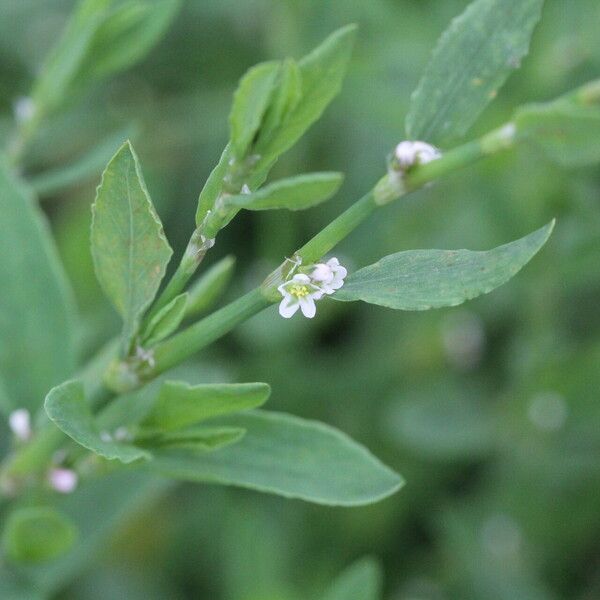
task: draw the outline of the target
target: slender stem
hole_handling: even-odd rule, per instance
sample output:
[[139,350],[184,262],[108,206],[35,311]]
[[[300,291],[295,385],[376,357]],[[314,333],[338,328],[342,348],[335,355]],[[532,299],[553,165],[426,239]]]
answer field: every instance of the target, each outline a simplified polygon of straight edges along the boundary
[[303,263],[308,264],[312,263],[318,260],[333,248],[378,208],[375,198],[373,190],[371,190],[340,215],[302,247],[296,251],[295,255],[302,260]]
[[196,229],[192,235],[181,260],[175,272],[167,285],[145,318],[144,323],[146,324],[176,297],[182,292],[204,258],[207,252],[214,244],[214,240],[205,239],[200,229]]
[[[451,151],[441,158],[426,165],[418,167],[399,178],[392,173],[383,178],[375,187],[335,219],[295,253],[294,257],[307,264],[317,261],[346,237],[373,213],[379,206],[408,193],[444,175],[470,164],[483,157],[511,146],[515,138],[514,127],[509,124],[475,141],[470,142]],[[191,326],[187,329],[154,348],[154,367],[141,377],[140,384],[145,380],[150,379],[181,362],[220,337],[237,325],[279,299],[276,288],[283,281],[292,264],[285,263],[270,275],[262,286]],[[385,189],[383,203],[380,194],[381,188]]]
[[[295,253],[295,257],[301,259],[304,264],[315,262],[334,247],[372,214],[377,208],[413,191],[438,178],[473,163],[479,159],[512,146],[517,140],[514,126],[510,123],[479,139],[452,150],[439,159],[401,174],[390,172],[369,192],[335,219]],[[138,372],[131,372],[130,389],[141,385],[180,363],[230,331],[236,326],[279,299],[276,289],[289,271],[291,264],[284,263],[269,276],[263,285],[199,321],[152,349],[153,365]],[[10,475],[34,472],[42,469],[52,453],[65,437],[55,426],[49,426],[39,433],[37,437],[13,456],[1,473]],[[157,304],[164,306],[182,290],[199,263],[188,262],[191,255],[198,261],[197,246],[192,246],[192,250],[186,253],[179,268]],[[108,397],[108,392],[101,385],[97,365],[106,366],[106,361],[99,356],[85,372],[84,379],[97,385],[93,393],[96,400]]]
[[191,356],[199,350],[223,336],[240,323],[269,306],[270,301],[263,296],[259,288],[257,288],[201,320],[180,333],[155,347],[154,352],[154,366],[148,377],[150,379],[180,363]]

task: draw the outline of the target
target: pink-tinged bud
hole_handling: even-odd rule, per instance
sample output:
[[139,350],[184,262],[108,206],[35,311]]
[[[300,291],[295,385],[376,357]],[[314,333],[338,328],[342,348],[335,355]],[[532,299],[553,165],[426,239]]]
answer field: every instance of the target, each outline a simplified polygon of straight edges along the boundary
[[70,469],[62,468],[53,468],[48,475],[48,483],[57,492],[65,494],[71,493],[76,489],[78,482],[78,476],[76,472]]

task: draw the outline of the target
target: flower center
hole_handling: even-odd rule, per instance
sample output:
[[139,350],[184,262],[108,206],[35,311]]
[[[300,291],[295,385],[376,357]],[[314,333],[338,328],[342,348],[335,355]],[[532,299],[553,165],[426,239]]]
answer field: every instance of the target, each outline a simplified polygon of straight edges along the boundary
[[308,295],[309,295],[309,290],[307,286],[305,285],[295,284],[290,287],[289,292],[292,295],[298,298],[302,298]]

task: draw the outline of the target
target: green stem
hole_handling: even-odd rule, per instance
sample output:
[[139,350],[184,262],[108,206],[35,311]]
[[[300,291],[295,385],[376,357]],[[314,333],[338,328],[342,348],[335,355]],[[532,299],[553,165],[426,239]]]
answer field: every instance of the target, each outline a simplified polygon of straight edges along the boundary
[[[335,219],[294,254],[294,259],[301,259],[304,264],[314,263],[327,253],[371,215],[378,207],[384,205],[460,168],[470,165],[479,159],[512,146],[517,139],[514,126],[510,123],[479,139],[454,149],[437,160],[402,174],[391,172],[379,181],[373,189]],[[118,382],[108,382],[111,388],[127,391],[141,385],[180,363],[230,331],[236,326],[280,299],[276,286],[282,283],[293,266],[294,262],[285,262],[269,276],[261,286],[199,321],[152,349],[152,364],[139,371],[126,372],[127,388],[123,387],[122,372]],[[65,437],[55,426],[48,426],[32,441],[15,454],[3,473],[10,475],[33,472],[44,467],[52,453]],[[159,307],[164,306],[182,290],[203,257],[206,249],[198,254],[197,240],[188,247],[182,263],[157,303]],[[101,378],[96,367],[86,370],[86,380],[96,383],[95,400],[107,397],[107,391],[97,383]],[[100,356],[95,362],[106,366],[106,360],[100,362]],[[131,368],[125,363],[119,363],[126,370]]]
[[[470,164],[481,158],[512,146],[515,140],[514,127],[510,123],[479,139],[454,149],[436,161],[415,168],[405,174],[389,173],[369,192],[335,219],[294,254],[294,260],[300,259],[303,264],[314,263],[331,250],[363,222],[380,206],[409,193],[438,178]],[[178,364],[217,339],[248,318],[279,299],[277,287],[285,280],[295,261],[286,261],[266,279],[262,286],[198,322],[156,347],[153,354],[154,366],[139,375],[137,383],[139,385]]]
[[168,284],[158,298],[145,318],[144,323],[146,324],[176,297],[183,292],[191,278],[204,258],[207,252],[213,245],[215,241],[205,239],[202,235],[200,229],[196,229],[192,235],[180,263]]
[[237,325],[269,306],[270,301],[263,296],[259,288],[257,288],[201,320],[180,333],[155,347],[154,352],[154,366],[148,376],[149,380],[187,359],[201,349],[223,336]]
[[373,190],[371,190],[340,215],[302,247],[296,251],[295,256],[301,259],[304,264],[314,263],[327,253],[349,234],[378,208]]

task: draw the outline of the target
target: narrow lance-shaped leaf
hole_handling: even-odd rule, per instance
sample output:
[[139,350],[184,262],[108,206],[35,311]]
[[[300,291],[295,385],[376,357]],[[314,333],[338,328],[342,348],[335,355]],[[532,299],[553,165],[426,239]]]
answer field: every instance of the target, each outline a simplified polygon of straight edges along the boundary
[[119,150],[107,166],[93,206],[92,236],[92,252],[98,279],[105,292],[123,318],[123,339],[126,343],[137,331],[141,314],[154,298],[164,274],[172,252],[164,235],[162,225],[149,197],[137,158],[131,145],[128,141]]
[[[247,145],[256,135],[256,141],[253,151],[259,162],[253,166],[245,183],[253,190],[257,189],[265,180],[272,166],[279,156],[293,145],[320,116],[340,90],[352,49],[357,27],[352,25],[336,31],[297,64],[289,60],[278,66],[278,72],[263,75],[273,74],[272,86],[279,86],[261,97],[267,101],[259,121],[256,117],[257,111],[248,122],[235,118],[235,130],[241,131],[241,142],[231,142],[225,149],[218,164],[211,173],[200,195],[195,224],[200,225],[214,205],[223,187],[224,178],[228,172],[232,156],[248,149]],[[234,133],[233,113],[242,115],[242,110],[234,106],[232,113],[232,139],[240,133]],[[240,102],[244,110],[248,103],[247,94],[242,94],[240,85]]]
[[241,80],[239,86],[234,95],[232,108],[229,119],[231,144],[237,158],[242,159],[248,150],[261,124],[273,92],[275,80],[280,67],[278,62],[266,62],[251,68]]
[[192,286],[189,291],[189,297],[186,308],[186,317],[194,316],[207,310],[215,303],[225,290],[230,281],[234,271],[235,263],[235,257],[231,256],[226,256],[208,269]]
[[153,469],[180,479],[238,486],[328,505],[361,505],[375,502],[397,491],[403,484],[402,478],[385,466],[364,448],[339,431],[320,423],[303,420],[293,416],[262,411],[251,412],[217,419],[210,425],[244,428],[246,435],[238,442],[214,452],[200,455],[178,450],[162,450],[154,452],[154,460],[148,465]]
[[600,80],[588,84],[576,91],[551,102],[526,105],[518,110],[515,117],[515,122],[518,134],[530,140],[544,151],[550,159],[566,167],[594,164],[600,161]]
[[38,114],[49,113],[56,109],[74,92],[95,80],[105,77],[128,67],[143,58],[160,38],[174,17],[180,4],[179,0],[160,0],[152,1],[132,0],[118,3],[113,0],[83,0],[75,10],[61,38],[48,58],[33,90],[33,96]]
[[218,196],[222,189],[224,177],[227,173],[228,168],[231,157],[231,144],[229,143],[223,151],[217,164],[211,172],[199,195],[197,212],[196,213],[196,225],[200,226],[207,214],[213,207]]
[[22,563],[37,563],[54,559],[68,551],[75,542],[78,536],[78,532],[74,524],[64,515],[53,508],[44,506],[20,508],[16,510],[9,515],[4,528],[2,541],[5,555],[14,561]]
[[272,96],[266,113],[260,128],[259,137],[257,144],[260,145],[262,139],[269,139],[286,118],[297,107],[302,95],[302,82],[300,70],[297,63],[292,59],[286,59],[281,65],[275,85],[275,89]]
[[339,189],[343,181],[343,174],[335,172],[321,172],[295,176],[274,182],[263,188],[253,193],[233,196],[227,198],[226,205],[249,210],[267,210],[276,209],[303,210],[317,205],[333,196]]
[[424,310],[456,305],[492,290],[509,280],[536,254],[548,239],[554,226],[553,222],[521,239],[488,251],[450,250],[417,250],[400,252],[386,257],[374,264],[359,270],[348,277],[343,287],[331,297],[337,300],[348,301],[362,300],[369,303],[402,310]]
[[136,460],[150,458],[149,453],[142,449],[128,444],[117,442],[106,436],[106,432],[101,433],[97,428],[89,406],[85,397],[83,384],[78,381],[69,381],[50,390],[45,402],[45,409],[48,416],[62,431],[83,447],[103,457],[111,460],[115,459],[125,463],[130,463]]
[[412,97],[406,121],[407,137],[442,145],[464,135],[487,105],[495,96],[512,71],[520,66],[522,58],[528,53],[530,39],[541,14],[544,0],[475,0],[467,8],[463,14],[455,19],[441,37],[422,78]]
[[274,134],[268,138],[260,138],[257,147],[257,152],[261,157],[261,163],[266,166],[273,162],[277,157],[291,147],[322,114],[341,89],[356,35],[356,25],[349,25],[338,30],[329,36],[324,42],[298,62],[301,85],[301,96],[294,109],[290,111]]
[[75,366],[74,304],[71,293],[46,222],[36,205],[34,197],[25,183],[19,180],[0,162],[0,281],[0,371],[6,390],[6,397],[18,404],[14,408],[22,407],[34,412],[40,407],[47,390],[72,375]]
[[167,337],[173,333],[180,325],[186,313],[186,309],[188,300],[188,293],[183,293],[176,297],[153,317],[150,321],[143,336],[143,344],[150,346]]
[[365,558],[356,562],[346,569],[336,580],[325,594],[322,600],[352,600],[356,599],[365,600],[380,600],[382,593],[382,578],[381,569],[375,560],[369,558]]
[[51,112],[59,107],[66,97],[84,59],[89,48],[95,32],[102,22],[114,0],[82,0],[75,10],[68,23],[62,36],[49,55],[37,79],[32,91],[37,117],[41,114]]
[[142,427],[164,431],[180,428],[222,415],[258,407],[266,402],[270,394],[270,386],[265,383],[219,384],[204,384],[192,386],[184,382],[167,381],[163,384],[153,407],[142,423]]
[[95,31],[84,59],[81,64],[74,82],[75,87],[84,85],[90,80],[103,78],[129,67],[143,58],[160,39],[176,15],[180,5],[180,0],[165,0],[145,1],[135,0],[119,5],[107,15]]

